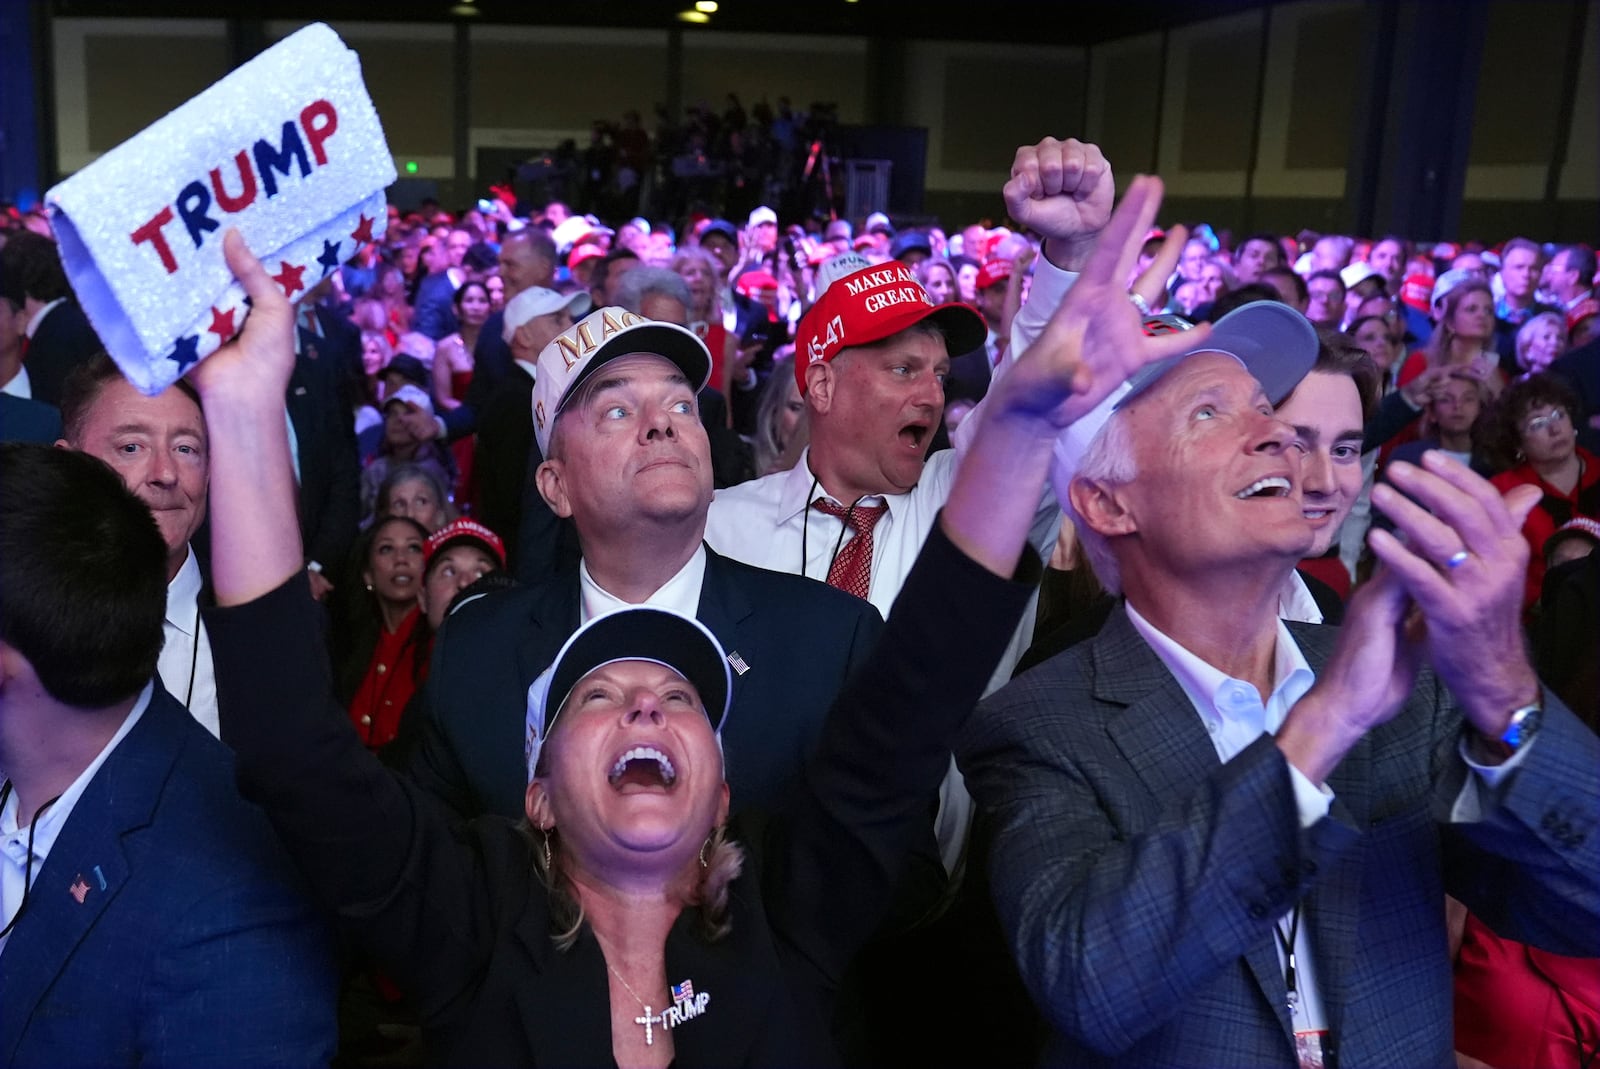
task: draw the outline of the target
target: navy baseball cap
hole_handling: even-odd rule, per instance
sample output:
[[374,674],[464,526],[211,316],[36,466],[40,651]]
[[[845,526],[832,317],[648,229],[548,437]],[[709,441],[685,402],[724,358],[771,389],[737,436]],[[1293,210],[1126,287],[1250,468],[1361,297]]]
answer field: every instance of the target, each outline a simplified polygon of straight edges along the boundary
[[1216,352],[1234,357],[1258,380],[1271,403],[1276,405],[1285,400],[1316,362],[1319,346],[1316,329],[1304,315],[1280,301],[1266,300],[1247,303],[1216,321],[1207,340],[1200,347],[1143,367],[1128,379],[1126,392],[1116,401],[1114,410],[1128,405],[1180,362],[1192,355]]

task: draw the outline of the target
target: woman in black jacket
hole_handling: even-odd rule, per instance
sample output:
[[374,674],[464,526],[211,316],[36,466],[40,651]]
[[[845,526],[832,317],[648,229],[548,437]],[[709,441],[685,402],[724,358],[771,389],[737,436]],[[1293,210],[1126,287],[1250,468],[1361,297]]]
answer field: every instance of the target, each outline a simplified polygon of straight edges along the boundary
[[[224,243],[230,265],[256,303],[244,335],[200,365],[196,376],[212,431],[214,578],[220,610],[209,618],[227,740],[236,748],[244,790],[263,805],[322,898],[417,1004],[435,1059],[460,1064],[823,1064],[836,1060],[828,1037],[832,995],[843,968],[883,915],[904,855],[928,817],[924,803],[947,768],[949,736],[976,701],[1023,608],[1037,562],[1024,548],[1057,433],[1096,404],[1137,367],[1204,341],[1201,333],[1145,337],[1124,284],[1160,200],[1156,181],[1133,182],[1083,274],[1041,341],[1000,380],[950,496],[871,660],[838,698],[804,788],[786,811],[729,823],[719,746],[721,650],[691,640],[666,648],[599,616],[557,658],[546,700],[535,693],[527,826],[489,819],[463,826],[364,751],[335,704],[303,572],[292,508],[294,486],[281,410],[265,400],[282,394],[292,361],[292,312],[235,233]],[[928,1005],[959,999],[959,985],[928,987]],[[1170,272],[1183,236],[1180,230],[1157,268]]]

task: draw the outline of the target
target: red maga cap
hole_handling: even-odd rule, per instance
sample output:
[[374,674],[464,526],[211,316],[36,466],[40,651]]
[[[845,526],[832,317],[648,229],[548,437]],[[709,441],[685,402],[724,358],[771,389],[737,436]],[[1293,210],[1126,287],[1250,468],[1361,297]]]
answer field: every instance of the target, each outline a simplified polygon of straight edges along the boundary
[[862,266],[862,256],[846,252],[822,265],[819,282],[825,289],[799,322],[797,329],[795,371],[801,393],[806,392],[806,367],[830,360],[845,348],[869,345],[884,340],[924,320],[931,320],[943,332],[947,351],[952,358],[980,347],[987,334],[986,324],[976,310],[958,301],[936,306],[909,266],[898,261]]
[[1434,279],[1419,273],[1407,275],[1400,288],[1400,298],[1403,303],[1420,312],[1426,313],[1430,310]]
[[976,278],[976,288],[981,289],[987,289],[1006,281],[1013,272],[1013,262],[1006,259],[991,259],[982,264]]

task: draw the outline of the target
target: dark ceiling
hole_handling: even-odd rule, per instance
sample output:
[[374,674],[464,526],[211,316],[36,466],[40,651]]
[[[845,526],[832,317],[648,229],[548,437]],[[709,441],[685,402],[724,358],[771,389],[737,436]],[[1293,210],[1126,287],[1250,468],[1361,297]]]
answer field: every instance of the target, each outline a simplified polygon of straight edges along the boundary
[[[910,3],[897,0],[722,0],[708,27],[689,26],[677,20],[677,13],[693,6],[693,0],[469,0],[479,13],[471,23],[642,28],[683,28],[688,32],[738,31],[1057,44],[1091,44],[1259,7],[1276,0],[963,0],[959,2]],[[58,16],[120,16],[314,20],[456,21],[451,11],[461,0],[184,0],[146,0],[134,5],[121,0],[52,0],[51,9]]]

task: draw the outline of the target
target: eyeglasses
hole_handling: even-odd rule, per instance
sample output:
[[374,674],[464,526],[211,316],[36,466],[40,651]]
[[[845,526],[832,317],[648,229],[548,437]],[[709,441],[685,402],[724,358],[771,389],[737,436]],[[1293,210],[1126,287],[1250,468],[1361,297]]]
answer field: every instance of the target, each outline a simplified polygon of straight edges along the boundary
[[1558,426],[1569,419],[1569,415],[1564,409],[1556,408],[1549,412],[1529,419],[1523,426],[1522,431],[1524,435],[1534,434],[1549,427]]

